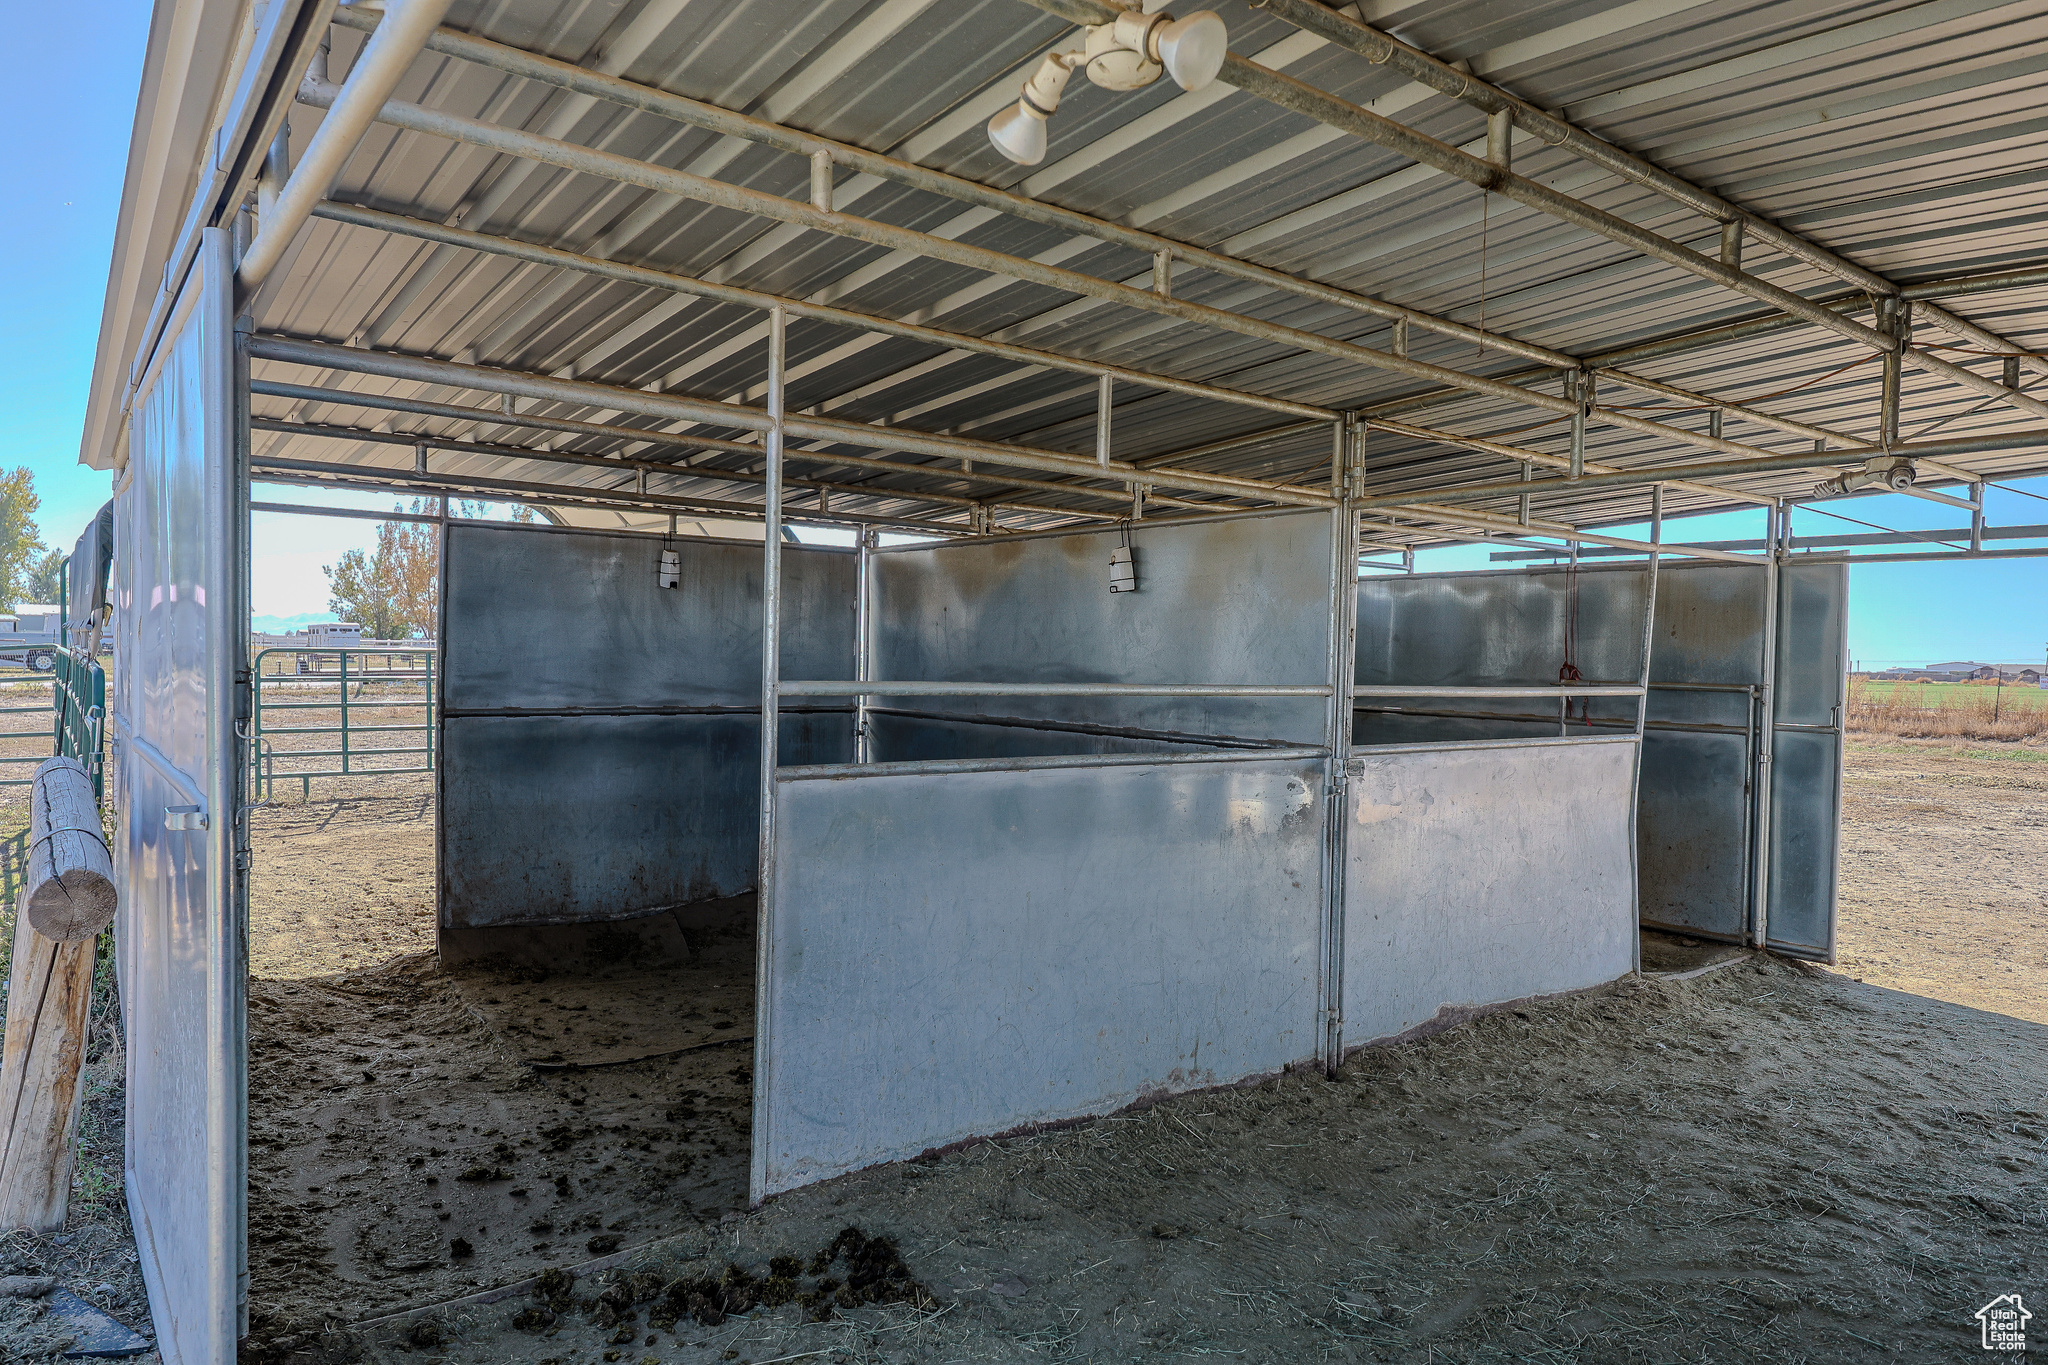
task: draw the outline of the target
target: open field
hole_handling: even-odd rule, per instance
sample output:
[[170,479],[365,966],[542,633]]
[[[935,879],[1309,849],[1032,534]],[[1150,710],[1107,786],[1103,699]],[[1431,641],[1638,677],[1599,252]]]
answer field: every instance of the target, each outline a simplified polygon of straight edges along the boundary
[[1870,679],[1858,676],[1849,679],[1847,724],[1851,731],[1871,735],[1918,738],[1964,738],[2011,741],[2048,739],[2048,690],[2015,684],[1975,683],[1919,683]]
[[[2048,1280],[2048,913],[2043,900],[2048,752],[2011,745],[1852,743],[1844,827],[1842,966],[1833,972],[1743,956],[1693,980],[1644,980],[1502,1012],[1423,1042],[1355,1054],[1338,1082],[1299,1075],[846,1177],[744,1213],[745,1055],[535,1073],[461,1005],[454,980],[431,964],[431,818],[425,777],[358,778],[258,812],[252,996],[255,1338],[244,1358],[260,1362],[717,1362],[1098,1360],[1220,1355],[1250,1361],[1852,1361],[1974,1356],[1976,1307]],[[811,1323],[803,1306],[673,1317],[666,1288],[742,1267],[723,1293],[760,1295],[777,1254],[808,1264],[847,1225],[893,1238],[921,1290]],[[474,1297],[551,1264],[587,1268],[555,1297]],[[1722,951],[1658,939],[1650,966],[1716,960]],[[24,1267],[64,1252],[46,1239],[15,1239]],[[452,1299],[360,1330],[346,1324]]]

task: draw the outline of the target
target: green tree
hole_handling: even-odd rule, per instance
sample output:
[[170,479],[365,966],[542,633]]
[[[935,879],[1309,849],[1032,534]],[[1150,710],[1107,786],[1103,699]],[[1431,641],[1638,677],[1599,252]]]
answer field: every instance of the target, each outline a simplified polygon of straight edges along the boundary
[[63,581],[68,565],[68,558],[63,550],[52,548],[45,550],[33,566],[27,588],[28,599],[40,604],[57,604],[64,589]]
[[34,520],[41,504],[32,473],[25,465],[0,476],[0,610],[11,611],[30,594],[36,561],[46,550]]
[[[322,568],[330,589],[329,609],[344,620],[360,624],[367,639],[400,639],[432,635],[436,626],[438,581],[438,530],[433,523],[394,521],[378,523],[375,549],[367,554],[360,549],[347,551],[337,564]],[[396,511],[430,515],[437,505],[431,498],[414,498],[409,507],[401,504]],[[460,502],[453,509],[464,515],[479,516],[488,513],[490,503]],[[515,521],[533,521],[533,509],[516,505],[511,515]]]

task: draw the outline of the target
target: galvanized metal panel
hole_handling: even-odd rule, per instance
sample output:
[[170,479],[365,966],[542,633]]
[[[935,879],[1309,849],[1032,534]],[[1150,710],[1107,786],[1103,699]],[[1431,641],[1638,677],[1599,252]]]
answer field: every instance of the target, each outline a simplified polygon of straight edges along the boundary
[[1749,918],[1751,853],[1752,759],[1748,734],[1652,731],[1645,735],[1638,806],[1641,915],[1644,923],[1738,941],[1745,934]]
[[[484,709],[558,710],[572,708],[759,703],[762,547],[679,538],[538,530],[455,522],[447,530],[443,640],[443,703],[453,711]],[[853,651],[854,555],[840,551],[790,545],[783,554],[782,645],[785,677],[851,677]],[[663,550],[678,554],[682,572],[679,588],[659,588],[656,569]]]
[[[875,556],[875,678],[886,680],[1260,684],[1326,684],[1330,673],[1329,514],[1313,512],[1181,525],[1140,523],[1129,531],[1137,555],[1138,591],[1109,593],[1109,555],[1122,539],[1116,531],[892,550]],[[1325,704],[1317,698],[1005,698],[1003,714],[1310,743],[1322,742]],[[893,703],[918,709],[992,711],[994,707],[972,698],[950,707],[930,699]]]
[[[755,885],[757,866],[762,553],[759,545],[464,524],[449,526],[445,557],[440,771],[437,778],[440,924],[446,930],[618,919],[697,899],[739,894]],[[847,677],[853,675],[855,558],[847,552],[790,545],[783,554],[784,675]],[[782,717],[782,750],[791,762],[847,761],[851,756],[851,713],[813,710]],[[663,549],[679,554],[681,586],[661,589],[656,572]]]
[[1632,970],[1636,924],[1633,800],[1636,743],[1629,739],[1518,742],[1359,754],[1349,762],[1343,1009],[1347,1044],[1391,1038],[1434,1023],[1451,1023],[1487,1005],[1592,986]]
[[1767,942],[1785,952],[1834,960],[1839,861],[1843,708],[1846,704],[1848,567],[1838,564],[1787,565],[1781,573],[1775,745],[1772,768],[1771,853]]
[[[231,270],[227,233],[211,230],[132,408],[128,437],[129,474],[117,494],[115,750],[123,807],[117,851],[121,895],[116,937],[127,1056],[126,1190],[160,1348],[168,1365],[229,1365],[235,1358],[246,1279],[244,940],[230,841],[239,802],[229,675],[246,625],[232,617],[236,502]],[[205,815],[207,828],[166,829],[166,810],[175,806]]]
[[[758,861],[760,736],[758,715],[451,717],[442,727],[439,883],[440,926],[453,930],[622,919],[693,901],[740,894],[755,886]],[[845,762],[851,759],[851,713],[784,714],[780,729],[781,753],[793,763]]]
[[1103,766],[899,775],[878,767],[777,782],[777,899],[765,948],[755,1080],[755,1198],[970,1138],[1112,1110],[1146,1096],[1231,1082],[1316,1055],[1323,821],[1321,758],[1219,755],[1214,761],[1103,760]]

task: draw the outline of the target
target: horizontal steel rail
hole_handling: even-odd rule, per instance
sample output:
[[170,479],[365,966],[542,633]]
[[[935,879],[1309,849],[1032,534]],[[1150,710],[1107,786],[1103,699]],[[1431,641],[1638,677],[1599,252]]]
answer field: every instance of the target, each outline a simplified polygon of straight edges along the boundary
[[[308,799],[313,778],[371,776],[434,771],[437,762],[435,717],[438,706],[434,683],[436,649],[404,649],[387,645],[353,646],[282,645],[262,647],[251,655],[250,788],[266,800],[274,797],[277,777],[298,778]],[[268,714],[282,709],[338,712],[339,725],[267,725]],[[352,723],[351,707],[422,712],[421,723]],[[416,733],[425,735],[424,745],[361,747],[349,742],[357,732],[381,735]],[[308,658],[336,660],[335,671],[266,673],[266,660],[289,657],[298,665]],[[272,701],[266,694],[280,687],[297,691],[307,686],[336,688],[335,700]],[[278,748],[276,735],[340,735],[339,748]],[[400,683],[405,693],[350,698],[350,688],[371,682]],[[421,758],[419,767],[358,766],[356,759]],[[278,759],[302,763],[339,758],[339,767],[278,769]],[[398,671],[387,666],[395,658],[424,658],[423,669]],[[385,659],[387,668],[350,672],[351,660]]]
[[1762,458],[1694,462],[1682,465],[1650,466],[1583,474],[1579,478],[1492,482],[1436,489],[1410,494],[1386,494],[1356,499],[1353,505],[1363,510],[1417,505],[1424,501],[1473,499],[1579,491],[1592,488],[1664,483],[1716,474],[1731,475],[1862,464],[1866,460],[1883,456],[1937,459],[1944,456],[2048,446],[2048,429],[2034,428],[2025,430],[1902,444],[1891,447],[1864,446],[1832,451],[1772,455]]
[[1025,364],[1114,379],[1136,385],[1322,421],[1338,420],[1342,412],[1314,405],[1102,362],[1092,362],[1057,352],[988,339],[843,308],[623,263],[329,200],[314,210],[317,217],[549,267],[762,311],[781,305],[789,315],[952,349],[964,350]]
[[935,760],[914,760],[861,764],[797,765],[778,766],[774,772],[775,781],[836,780],[984,772],[1010,772],[1030,770],[1316,759],[1328,758],[1329,751],[1319,745],[1254,749],[1218,749],[1192,753],[1178,752],[1141,754],[1071,755]]
[[[444,27],[426,41],[428,48],[481,66],[810,159],[823,154],[834,165],[1041,225],[1054,227],[1157,257],[1161,253],[1195,267],[1391,321],[1405,321],[1449,337],[1566,368],[1576,363],[1562,352],[1373,297],[1342,289],[1178,239],[1120,224],[709,103],[674,94]],[[345,9],[336,15],[336,23],[369,30],[376,20]]]
[[[327,424],[300,423],[257,417],[250,419],[251,429],[294,436],[391,445],[592,468],[623,470],[635,474],[656,474],[663,478],[758,487],[766,477],[741,471],[620,457],[444,439],[427,434],[382,432]],[[1097,520],[1115,520],[1124,514],[1060,507],[1013,500],[982,499],[930,491],[916,491],[791,477],[784,480],[786,486],[870,502],[918,502],[946,508],[1008,510],[1037,515],[1051,514]],[[921,467],[854,456],[843,463],[878,466],[890,472],[910,472]],[[1128,493],[1078,488],[1071,491],[1103,499],[1128,500]],[[872,512],[845,513],[850,516],[881,516]],[[395,408],[393,403],[353,405]],[[758,447],[748,447],[749,456],[758,458]],[[819,463],[839,462],[823,456]],[[692,496],[682,492],[663,496]],[[433,473],[416,467],[414,473]]]
[[1145,697],[1327,697],[1333,689],[1325,685],[1135,684],[1042,682],[1030,683],[919,681],[782,680],[776,690],[784,696],[1072,696]]
[[[1559,350],[1313,280],[1161,234],[1116,223],[702,101],[691,99],[450,29],[442,29],[428,41],[429,49],[504,72],[814,160],[822,155],[829,163],[1028,221],[1056,227],[1163,258],[1433,332],[1529,359],[1551,370],[1581,369],[1586,361]],[[564,259],[573,255],[425,223],[425,239],[514,255],[527,251],[549,254],[522,258],[625,279],[637,269],[592,257],[574,257],[588,266],[571,265]],[[343,205],[340,221],[385,222],[393,216]],[[344,10],[340,22],[368,30],[376,25],[372,16]],[[818,316],[817,306],[798,299],[784,299],[792,316]],[[1744,409],[1743,416],[1788,430],[1799,424]],[[1087,362],[1062,357],[1038,362],[1086,371]],[[1722,407],[1707,395],[1673,389],[1690,400]],[[1619,380],[1638,386],[1651,382],[1616,374]],[[967,349],[986,349],[988,344],[977,339]]]
[[1353,686],[1353,697],[1526,698],[1568,698],[1601,697],[1634,698],[1643,696],[1646,688],[1636,685],[1574,684],[1516,685],[1428,685],[1367,684]]
[[[254,335],[246,345],[254,358],[612,410],[660,419],[700,422],[767,433],[773,422],[761,409],[620,387],[382,351],[363,351],[336,344]],[[1336,505],[1329,495],[1253,479],[1168,468],[1144,468],[1112,459],[1106,468],[1097,460],[1065,453],[858,423],[790,415],[784,426],[795,437],[1038,469],[1096,479],[1111,477],[1286,505],[1324,507]]]
[[[1423,165],[1602,237],[1703,280],[1751,297],[1808,323],[1884,353],[1901,353],[1919,369],[2041,417],[2048,417],[2048,404],[1903,342],[1900,338],[1855,320],[1724,261],[1709,258],[1680,243],[1512,171],[1506,165],[1478,157],[1291,76],[1230,53],[1219,78],[1277,106],[1348,133]],[[1122,10],[1104,0],[1025,0],[1036,7],[1082,25],[1112,21]],[[1894,292],[1890,284],[1871,274],[1884,294]]]
[[[1354,363],[1568,416],[1579,408],[1574,401],[1130,285],[849,214],[822,209],[778,196],[551,138],[392,100],[378,116],[389,125],[776,221],[1051,288]],[[1588,415],[1602,423],[1699,447],[1738,454],[1764,453],[1750,446],[1646,419],[1612,407],[1595,407]],[[332,86],[304,90],[300,98],[318,108],[332,98]],[[1839,324],[1881,337],[1872,329],[1820,309]],[[809,437],[801,427],[821,420],[791,418],[790,434]],[[2011,392],[1989,381],[1983,381],[2003,395]],[[1670,243],[1671,251],[1693,254]]]
[[[568,431],[683,451],[698,449],[726,450],[758,459],[762,451],[757,443],[694,438],[665,431],[498,412],[455,404],[259,380],[250,383],[252,394],[545,431]],[[613,468],[760,486],[766,476],[713,467],[688,466],[676,461],[582,454],[498,443],[460,440],[421,432],[393,432],[255,417],[252,429],[476,455]],[[948,506],[985,507],[1103,518],[1108,514],[996,498],[986,499],[788,478],[791,485],[871,499],[919,501]],[[1120,502],[1128,501],[1128,491],[1033,479],[1026,476],[1001,476],[948,469],[941,471],[949,479]],[[785,457],[817,464],[899,474],[933,474],[932,467],[874,456],[790,449]],[[1147,504],[1212,510],[1216,505],[1149,492]]]

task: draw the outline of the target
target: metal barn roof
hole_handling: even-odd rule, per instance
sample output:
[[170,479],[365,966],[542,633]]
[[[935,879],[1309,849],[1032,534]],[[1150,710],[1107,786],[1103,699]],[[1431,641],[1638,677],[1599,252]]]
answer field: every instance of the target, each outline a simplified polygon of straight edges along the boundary
[[[1239,59],[1193,94],[1167,80],[1124,94],[1070,82],[1042,165],[1011,165],[983,133],[1044,53],[1113,11],[1102,0],[458,0],[251,302],[255,478],[534,497],[571,524],[644,526],[758,508],[767,326],[759,295],[790,300],[788,383],[792,516],[943,530],[1030,529],[1130,515],[1128,465],[1159,472],[1147,516],[1328,497],[1333,417],[1358,414],[1367,537],[1386,544],[1517,533],[1518,495],[1458,493],[1534,477],[1533,526],[1596,526],[1645,516],[1650,468],[1668,468],[1666,514],[1806,495],[1818,476],[1891,449],[1923,458],[1922,481],[2048,470],[2047,299],[2048,4],[1961,0],[1567,0],[1529,5],[1216,0]],[[82,458],[114,464],[128,381],[186,224],[233,221],[282,114],[295,167],[383,7],[279,0],[232,23],[221,0],[160,0]],[[1109,477],[1056,461],[1004,465],[1004,447],[1095,459],[1100,367],[1116,367]],[[1569,478],[1572,370],[1592,375],[1581,480]],[[808,218],[817,138],[833,142],[829,216]],[[1669,184],[1620,175],[1559,129],[1600,139]],[[1473,184],[1512,118],[1511,183]],[[1088,216],[1085,222],[972,198],[978,186]],[[1180,313],[1149,303],[1159,239],[1173,257],[1167,291]],[[668,193],[677,170],[738,192]],[[1896,437],[1882,430],[1888,367],[1899,389]],[[1134,288],[1079,293],[1062,270]],[[827,308],[887,321],[892,333],[858,329]],[[1019,279],[986,252],[1045,268]]]

